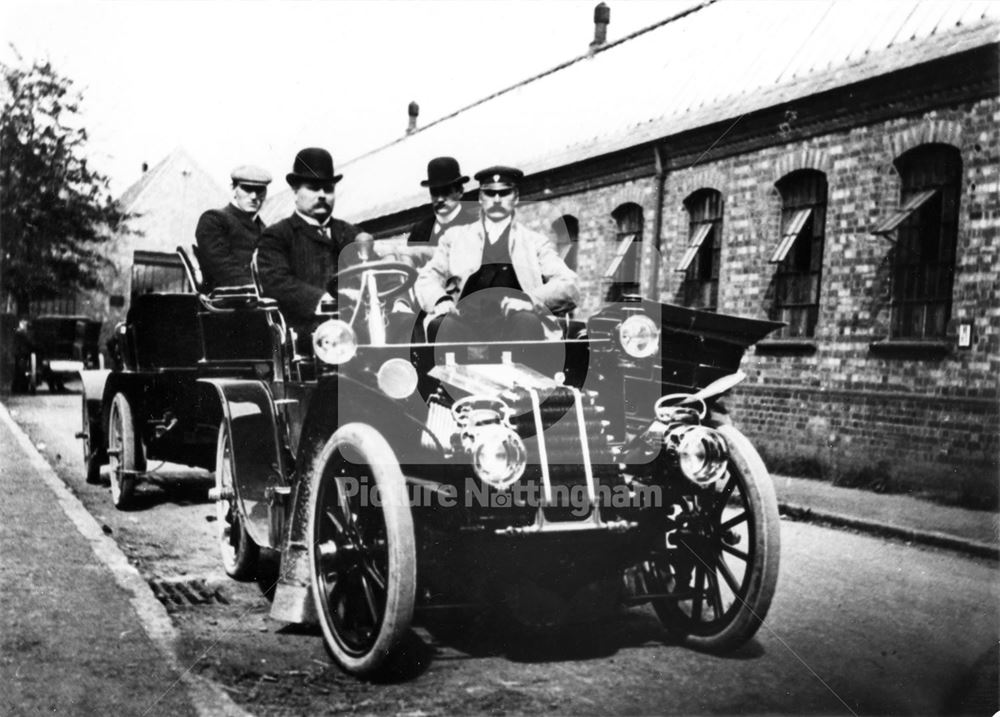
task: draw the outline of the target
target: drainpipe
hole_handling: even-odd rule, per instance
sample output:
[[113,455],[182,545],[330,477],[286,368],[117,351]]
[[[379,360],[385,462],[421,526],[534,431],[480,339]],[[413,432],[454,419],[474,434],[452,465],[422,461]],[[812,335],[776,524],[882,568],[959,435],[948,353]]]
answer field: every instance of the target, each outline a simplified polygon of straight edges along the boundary
[[662,262],[661,240],[665,185],[668,173],[665,164],[662,147],[654,144],[653,149],[655,168],[655,188],[656,194],[653,236],[653,261],[650,274],[650,279],[647,292],[647,298],[659,302],[660,288],[658,284],[660,269]]

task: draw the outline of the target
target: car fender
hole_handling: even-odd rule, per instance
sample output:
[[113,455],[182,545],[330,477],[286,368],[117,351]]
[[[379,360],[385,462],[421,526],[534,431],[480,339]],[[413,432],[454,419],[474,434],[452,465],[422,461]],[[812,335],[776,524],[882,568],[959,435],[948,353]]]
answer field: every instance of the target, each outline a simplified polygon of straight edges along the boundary
[[281,535],[272,535],[271,526],[270,505],[286,484],[275,405],[268,384],[258,380],[220,379],[199,379],[199,383],[209,384],[216,389],[221,403],[223,418],[227,425],[232,442],[233,459],[232,464],[234,488],[237,502],[248,532],[257,545],[267,548],[279,548]]
[[100,455],[103,455],[104,443],[104,425],[102,409],[105,386],[111,371],[104,369],[79,371],[82,383],[82,395],[84,423],[81,429],[88,433],[91,451],[101,451]]
[[[296,454],[296,468],[298,473],[304,475],[329,438],[341,425],[351,422],[367,423],[384,435],[397,452],[405,442],[400,437],[400,433],[419,433],[420,427],[427,423],[427,405],[416,391],[404,399],[389,398],[376,387],[342,374],[335,379],[321,383],[313,397],[303,421],[301,436]],[[401,462],[406,463],[406,455],[404,451],[400,455]]]

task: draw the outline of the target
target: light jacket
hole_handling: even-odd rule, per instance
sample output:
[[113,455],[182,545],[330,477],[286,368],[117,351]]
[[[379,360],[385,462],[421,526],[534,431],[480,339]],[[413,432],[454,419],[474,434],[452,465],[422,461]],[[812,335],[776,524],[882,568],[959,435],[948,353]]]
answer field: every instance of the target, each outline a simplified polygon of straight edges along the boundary
[[[578,295],[578,281],[576,273],[569,269],[558,255],[551,240],[542,234],[520,225],[515,218],[510,228],[509,241],[512,266],[522,290],[540,310],[544,307],[555,314],[565,313],[575,308]],[[439,301],[449,295],[446,291],[449,279],[457,280],[459,296],[467,281],[481,266],[485,237],[482,221],[451,227],[443,233],[432,257],[420,270],[414,289],[421,308],[430,313]]]

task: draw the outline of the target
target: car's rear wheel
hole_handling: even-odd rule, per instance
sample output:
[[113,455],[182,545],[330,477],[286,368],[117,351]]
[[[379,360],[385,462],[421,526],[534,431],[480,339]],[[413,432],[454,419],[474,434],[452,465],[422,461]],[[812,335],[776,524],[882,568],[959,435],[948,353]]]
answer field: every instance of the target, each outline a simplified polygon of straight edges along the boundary
[[728,478],[721,492],[700,495],[687,523],[671,536],[674,546],[667,555],[661,554],[643,564],[643,577],[651,593],[670,593],[672,597],[652,600],[652,604],[660,620],[669,631],[682,636],[687,644],[707,651],[722,652],[734,649],[752,638],[766,617],[775,590],[779,568],[780,528],[776,497],[768,471],[752,444],[732,425],[721,425],[716,428],[725,436],[730,452]]
[[91,484],[99,484],[101,480],[101,467],[102,463],[99,457],[99,451],[95,449],[95,442],[98,438],[88,410],[88,397],[84,392],[81,397],[82,415],[81,431],[83,456],[86,475],[86,483]]
[[229,430],[226,421],[221,421],[218,434],[215,470],[216,508],[218,539],[223,566],[228,576],[236,580],[245,581],[254,580],[257,576],[259,548],[247,532],[238,507],[233,476],[233,449]]
[[309,553],[313,593],[326,646],[342,669],[357,675],[371,675],[384,667],[410,629],[416,594],[416,555],[413,522],[403,476],[396,456],[383,436],[368,424],[352,423],[339,428],[328,441],[314,464]]
[[142,445],[136,427],[133,410],[130,401],[123,393],[116,393],[113,399],[110,411],[108,429],[108,454],[111,476],[110,484],[112,501],[115,507],[121,510],[129,507],[133,501],[137,476],[145,467],[145,463]]

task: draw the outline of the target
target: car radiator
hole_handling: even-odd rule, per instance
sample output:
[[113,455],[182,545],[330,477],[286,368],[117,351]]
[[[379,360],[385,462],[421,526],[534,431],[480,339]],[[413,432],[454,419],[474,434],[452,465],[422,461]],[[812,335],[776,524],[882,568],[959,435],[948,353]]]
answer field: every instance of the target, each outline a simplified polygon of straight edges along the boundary
[[604,409],[596,402],[596,394],[561,385],[546,396],[534,389],[523,392],[523,397],[514,403],[511,424],[525,443],[529,460],[524,479],[540,486],[545,506],[557,508],[579,507],[568,504],[583,489],[590,505],[596,503],[599,486],[613,473],[606,431],[607,422],[602,419]]

